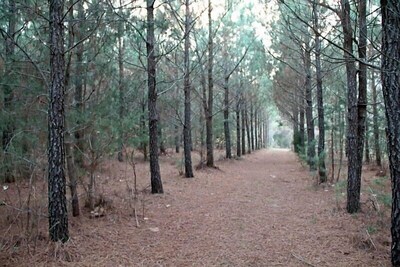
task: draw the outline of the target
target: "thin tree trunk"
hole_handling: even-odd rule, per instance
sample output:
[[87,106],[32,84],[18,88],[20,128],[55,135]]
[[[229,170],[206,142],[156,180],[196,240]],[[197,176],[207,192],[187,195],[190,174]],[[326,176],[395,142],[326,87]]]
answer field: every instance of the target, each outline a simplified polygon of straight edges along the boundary
[[[318,160],[319,182],[324,184],[327,180],[326,168],[325,163],[325,125],[324,110],[323,93],[322,82],[321,57],[321,43],[320,38],[318,34],[316,34],[315,39],[315,56],[317,88],[317,96],[318,118],[319,137],[318,142]],[[319,29],[319,25],[318,16],[319,16],[318,7],[316,3],[314,3],[313,6],[314,28]]]
[[379,120],[378,106],[378,102],[377,91],[374,72],[372,70],[371,72],[372,77],[371,80],[372,96],[373,106],[372,104],[373,112],[373,126],[374,140],[374,144],[375,158],[377,166],[381,166],[382,165],[381,160],[380,137],[380,133],[378,120]]
[[244,155],[246,154],[245,135],[245,106],[244,108],[245,103],[243,103],[241,110],[241,143],[242,149],[241,147],[242,155]]
[[151,191],[153,194],[158,193],[163,193],[163,188],[161,178],[158,154],[158,123],[159,117],[157,109],[157,101],[156,78],[156,71],[155,48],[154,41],[155,43],[154,30],[154,4],[155,0],[147,0],[147,62],[148,84],[148,89],[149,133],[150,166],[151,180]]
[[211,0],[208,0],[208,14],[209,30],[208,35],[209,33],[208,46],[208,97],[206,123],[206,135],[207,157],[207,167],[214,167],[213,139],[213,85],[214,87],[213,80],[213,42],[212,23],[212,19],[211,15],[212,13],[212,9]]
[[[84,132],[82,123],[83,111],[84,106],[83,103],[83,89],[84,67],[83,57],[84,49],[83,43],[81,41],[76,48],[76,68],[75,83],[74,102],[74,106],[76,113],[76,129],[74,133],[75,139],[75,144],[74,155],[75,165],[79,167],[83,167],[84,163],[84,159],[83,155],[84,151]],[[84,12],[83,1],[79,1],[78,6],[78,15],[79,25],[76,30],[76,38],[78,42],[82,40],[84,36],[82,32],[84,28],[83,24],[85,23],[85,16]]]
[[309,47],[306,47],[304,51],[304,64],[306,73],[305,84],[306,108],[307,133],[307,159],[310,171],[316,171],[315,152],[315,142],[314,125],[312,97],[311,71],[311,53]]
[[123,39],[124,31],[123,27],[124,27],[122,23],[119,23],[118,28],[118,59],[119,75],[118,79],[119,99],[119,149],[117,158],[119,162],[123,162],[124,136],[124,131],[123,122],[125,114],[124,95],[125,88],[124,87],[124,66],[123,62],[124,58],[124,48]]
[[245,114],[246,130],[247,134],[248,152],[246,153],[250,154],[251,152],[251,138],[250,134],[249,119],[247,107],[247,105],[246,103]]
[[50,97],[48,117],[49,137],[48,160],[48,197],[49,231],[50,239],[55,242],[60,241],[65,242],[69,239],[68,230],[68,217],[66,201],[66,182],[64,170],[64,123],[65,119],[64,110],[64,94],[65,78],[64,73],[65,69],[64,52],[64,31],[63,27],[64,5],[64,0],[54,0],[49,3],[50,53],[50,79],[51,77],[49,92]]
[[[76,168],[74,164],[73,153],[73,136],[70,137],[70,143],[65,145],[66,155],[66,159],[67,169],[69,181],[69,185],[71,197],[72,214],[75,218],[80,215],[79,200],[77,189],[77,177]],[[68,26],[68,47],[72,47],[74,45],[73,24],[74,19],[73,14],[73,10],[74,0],[69,0],[69,4],[71,8],[70,8],[68,16],[69,21]],[[65,74],[65,87],[67,91],[68,89],[71,78],[70,79],[72,51],[70,52],[68,58]],[[65,126],[66,130],[67,128],[66,124]]]
[[391,234],[392,235],[391,256],[391,261],[393,266],[400,266],[400,174],[399,164],[400,160],[400,109],[399,105],[400,93],[400,75],[399,71],[400,67],[400,2],[396,0],[381,0],[382,24],[382,69],[381,76],[387,123],[387,134],[390,176],[391,176],[392,192]]
[[361,187],[361,181],[362,169],[364,146],[365,141],[366,137],[366,127],[367,105],[367,66],[361,62],[368,60],[366,59],[367,47],[367,23],[366,19],[367,13],[366,0],[358,0],[359,4],[358,8],[359,14],[359,30],[358,53],[359,58],[358,79],[358,102],[357,125],[357,168],[357,178],[360,182]]
[[331,132],[331,183],[335,182],[334,181],[335,171],[335,144],[334,135],[335,127],[333,125],[335,125],[334,122],[334,118],[332,115],[331,122],[332,123]]
[[186,12],[185,25],[185,34],[184,57],[184,66],[185,70],[184,77],[184,87],[185,103],[184,112],[185,114],[183,131],[184,141],[184,147],[185,169],[185,177],[190,178],[194,176],[193,173],[191,153],[192,148],[191,139],[191,96],[190,73],[190,60],[189,56],[190,40],[189,36],[190,32],[190,19],[189,0],[186,0],[185,3]]
[[258,141],[259,143],[258,136],[258,110],[259,109],[255,108],[254,115],[254,127],[255,143],[255,148],[257,151],[258,147]]
[[370,164],[371,159],[370,158],[370,153],[369,136],[369,125],[368,121],[366,121],[365,130],[365,161],[366,164]]
[[237,157],[241,157],[242,153],[241,146],[241,135],[240,118],[240,100],[238,100],[238,102],[236,106],[236,131],[237,139],[236,143],[237,153]]
[[350,214],[359,211],[360,205],[360,191],[361,181],[358,175],[358,163],[359,165],[358,156],[358,143],[357,138],[359,137],[357,133],[358,129],[357,86],[355,61],[353,57],[353,31],[351,23],[351,13],[349,0],[341,0],[342,13],[341,18],[344,35],[344,40],[343,47],[345,51],[344,56],[346,66],[347,84],[347,101],[348,111],[347,142],[346,150],[348,161],[347,199],[347,210]]
[[301,154],[305,154],[305,121],[304,102],[304,98],[301,94],[299,97],[300,104],[301,103],[299,107],[300,108],[299,115],[299,126],[300,144],[300,152]]
[[254,115],[254,109],[253,100],[251,100],[250,103],[250,124],[251,140],[251,149],[253,152],[255,148],[254,139],[254,121],[253,123]]
[[229,123],[229,77],[225,75],[224,84],[224,126],[225,142],[226,158],[228,158],[228,159],[232,158],[231,145],[231,139]]
[[179,131],[179,127],[177,123],[174,127],[174,132],[175,138],[174,136],[175,146],[175,152],[178,153],[180,152],[180,146],[181,132]]

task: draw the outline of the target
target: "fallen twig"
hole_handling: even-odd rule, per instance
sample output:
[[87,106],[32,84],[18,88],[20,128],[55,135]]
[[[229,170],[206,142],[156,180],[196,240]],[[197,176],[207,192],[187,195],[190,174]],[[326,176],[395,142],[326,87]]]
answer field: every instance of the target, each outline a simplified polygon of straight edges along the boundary
[[298,260],[304,263],[309,266],[314,267],[315,267],[317,266],[313,264],[306,260],[300,256],[297,255],[293,253],[291,253],[292,256]]
[[377,249],[372,239],[372,238],[369,233],[368,229],[366,229],[366,231],[368,238],[375,250],[377,250]]

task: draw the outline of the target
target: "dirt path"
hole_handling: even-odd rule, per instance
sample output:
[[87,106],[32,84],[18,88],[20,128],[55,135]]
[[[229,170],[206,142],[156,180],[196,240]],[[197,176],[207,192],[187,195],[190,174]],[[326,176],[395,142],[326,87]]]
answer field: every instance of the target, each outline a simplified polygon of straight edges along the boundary
[[[140,228],[136,227],[133,218],[116,211],[104,217],[97,219],[82,218],[71,221],[72,240],[67,248],[71,262],[62,261],[64,265],[97,266],[385,266],[389,263],[387,251],[376,250],[362,238],[364,226],[360,220],[336,209],[334,188],[314,189],[309,174],[299,163],[293,153],[283,150],[262,150],[247,156],[243,160],[218,161],[219,169],[208,169],[197,171],[195,179],[186,179],[177,176],[175,168],[163,168],[165,194],[161,196],[147,196],[145,208],[145,220],[141,220]],[[119,209],[128,203],[115,201],[114,205]]]

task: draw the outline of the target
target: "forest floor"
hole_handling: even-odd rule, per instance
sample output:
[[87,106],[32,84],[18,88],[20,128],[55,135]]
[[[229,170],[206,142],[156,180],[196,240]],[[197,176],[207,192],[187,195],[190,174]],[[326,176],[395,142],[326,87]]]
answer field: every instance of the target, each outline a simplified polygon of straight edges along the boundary
[[[104,216],[92,219],[89,211],[82,208],[82,215],[76,218],[70,217],[70,239],[64,246],[50,244],[47,235],[47,219],[39,216],[34,241],[24,242],[22,235],[29,224],[21,222],[27,216],[21,213],[16,219],[16,211],[8,205],[0,206],[0,229],[4,235],[0,237],[0,265],[9,266],[390,266],[389,209],[379,200],[382,195],[375,189],[381,186],[387,187],[388,179],[374,177],[376,171],[367,169],[362,198],[362,212],[351,216],[345,212],[345,181],[334,185],[316,185],[315,180],[291,151],[274,149],[257,151],[238,160],[217,160],[218,168],[196,170],[194,179],[186,179],[179,175],[180,159],[172,153],[161,158],[161,167],[165,193],[161,195],[148,194],[148,163],[140,162],[136,163],[137,182],[140,193],[135,201],[133,193],[134,181],[131,165],[111,160],[104,163],[98,173],[97,182],[106,202]],[[16,185],[11,185],[0,193],[0,200],[8,201],[27,186],[20,185],[21,189],[15,189]],[[137,221],[133,211],[136,205]]]

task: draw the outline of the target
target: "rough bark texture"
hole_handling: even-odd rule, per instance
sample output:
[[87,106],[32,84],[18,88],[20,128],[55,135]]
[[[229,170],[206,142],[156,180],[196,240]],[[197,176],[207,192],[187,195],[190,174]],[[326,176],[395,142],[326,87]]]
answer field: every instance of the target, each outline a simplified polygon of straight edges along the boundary
[[359,30],[358,53],[359,58],[358,81],[358,104],[357,108],[358,113],[357,118],[357,166],[357,177],[361,182],[362,169],[364,146],[366,135],[366,127],[367,105],[367,66],[361,62],[368,60],[366,59],[367,45],[367,31],[366,10],[367,0],[359,0],[358,6],[359,14]]
[[345,51],[344,56],[346,68],[347,84],[347,97],[348,115],[347,142],[346,151],[348,159],[348,172],[347,195],[347,212],[352,213],[359,211],[360,205],[360,191],[361,181],[357,171],[358,157],[357,146],[358,148],[357,122],[358,118],[357,97],[357,89],[355,61],[353,57],[353,33],[350,14],[350,4],[349,0],[341,0],[341,6],[342,10],[341,17],[341,21],[344,34],[344,40],[343,47]]
[[399,167],[400,157],[400,108],[399,104],[400,96],[400,8],[400,2],[396,0],[381,0],[382,20],[382,76],[381,76],[387,123],[387,134],[389,161],[389,165],[392,184],[392,217],[391,232],[392,238],[391,255],[391,259],[393,266],[400,266],[400,171]]
[[[84,141],[84,133],[82,125],[83,109],[83,89],[84,67],[83,57],[84,49],[82,41],[76,48],[76,66],[75,81],[74,102],[74,106],[76,113],[76,129],[74,133],[75,139],[74,159],[77,167],[83,167],[84,163],[83,161]],[[79,25],[76,29],[76,38],[79,43],[84,37],[83,32],[84,28],[83,24],[85,23],[85,16],[84,12],[83,1],[79,1],[78,6],[78,15]]]
[[241,146],[241,135],[240,118],[240,102],[238,99],[238,102],[236,106],[236,133],[237,137],[236,141],[237,157],[241,157],[242,153]]
[[365,129],[365,150],[364,148],[365,156],[365,163],[368,164],[369,164],[371,160],[370,157],[370,151],[369,134],[369,125],[368,120],[366,120]]
[[160,172],[158,150],[158,121],[159,117],[157,109],[157,101],[156,78],[156,71],[155,48],[154,41],[155,43],[154,30],[154,4],[155,0],[147,0],[147,40],[146,44],[147,52],[147,59],[148,89],[148,100],[149,122],[149,142],[150,162],[151,184],[151,193],[163,193],[163,189]]
[[310,50],[307,46],[304,52],[304,65],[306,73],[305,82],[305,87],[306,109],[307,135],[307,159],[310,171],[316,171],[315,153],[315,140],[314,125],[313,112],[312,95],[311,72],[311,54]]
[[226,158],[230,159],[231,157],[232,159],[231,144],[231,139],[229,123],[229,77],[225,75],[224,82],[224,128],[225,142]]
[[207,158],[207,167],[214,167],[214,163],[213,140],[213,85],[214,87],[213,80],[213,42],[212,23],[212,19],[211,15],[212,13],[212,9],[211,0],[208,0],[208,8],[209,30],[208,35],[209,33],[208,46],[208,99],[207,103],[206,126],[206,136]]
[[50,85],[49,92],[50,98],[48,118],[49,136],[48,161],[48,202],[49,224],[49,233],[51,241],[59,241],[66,242],[68,239],[68,218],[66,200],[66,182],[64,170],[64,94],[65,78],[64,73],[65,69],[64,54],[63,14],[64,0],[49,1],[50,6],[49,11],[50,45]]
[[248,146],[247,149],[247,153],[250,154],[251,152],[251,138],[250,134],[249,119],[248,112],[247,103],[246,101],[245,116],[246,129],[247,137],[247,142]]
[[381,160],[380,137],[380,133],[378,120],[379,115],[378,110],[378,102],[377,91],[374,72],[372,71],[371,87],[372,89],[372,96],[373,106],[372,104],[373,112],[373,126],[374,144],[375,158],[377,166],[381,166],[382,165]]
[[185,70],[184,77],[184,94],[185,100],[184,114],[185,114],[183,131],[184,147],[185,174],[185,177],[190,178],[194,176],[193,173],[191,154],[191,97],[190,74],[190,68],[189,61],[190,63],[189,55],[190,41],[189,37],[190,31],[190,19],[189,0],[186,0],[185,3],[186,10],[185,27],[185,34],[184,57],[184,66]]
[[[315,39],[315,57],[316,79],[317,99],[318,121],[319,134],[318,143],[318,162],[319,182],[324,184],[327,180],[325,161],[325,121],[323,101],[322,75],[321,62],[321,44],[320,37],[317,32]],[[318,6],[314,2],[313,7],[314,26],[318,31],[319,27],[318,15],[319,17]]]

